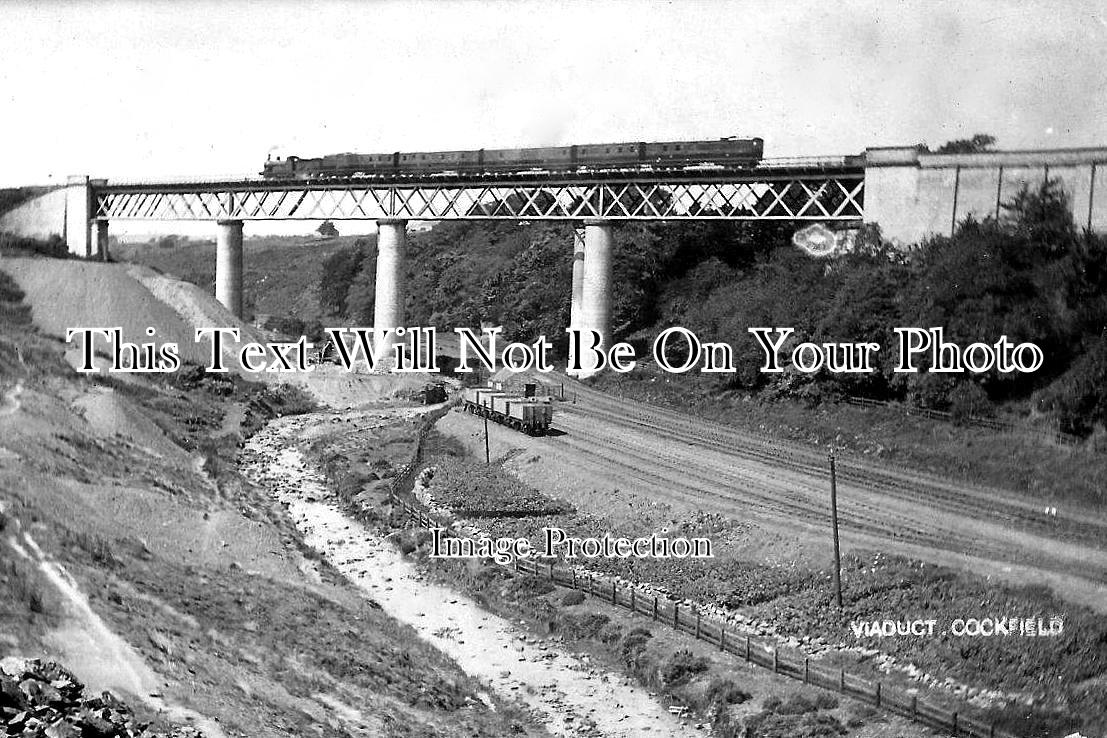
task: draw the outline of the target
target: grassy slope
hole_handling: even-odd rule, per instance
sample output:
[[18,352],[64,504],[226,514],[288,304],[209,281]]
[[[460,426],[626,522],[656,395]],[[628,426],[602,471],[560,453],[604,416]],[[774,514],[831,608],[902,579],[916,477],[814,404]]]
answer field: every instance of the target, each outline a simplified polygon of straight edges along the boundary
[[880,458],[889,462],[974,483],[1003,488],[1041,500],[1042,505],[1075,504],[1102,507],[1107,501],[1103,484],[1107,478],[1107,457],[1094,439],[1076,447],[1061,446],[1036,438],[909,416],[893,409],[865,408],[829,401],[813,406],[790,399],[761,399],[746,391],[720,391],[715,381],[692,374],[672,376],[649,366],[624,375],[605,374],[597,380],[597,386],[612,393],[690,413],[709,420],[781,438],[844,449],[848,453]]
[[[514,735],[520,721],[510,705],[488,711],[456,665],[383,613],[322,562],[314,561],[281,511],[267,496],[244,484],[233,468],[242,425],[227,421],[227,409],[245,407],[246,428],[258,422],[262,405],[254,400],[260,389],[223,381],[138,385],[80,379],[61,360],[60,345],[32,330],[13,285],[0,270],[0,396],[21,384],[20,407],[6,401],[0,421],[0,550],[0,655],[56,655],[52,631],[67,620],[58,594],[5,540],[18,530],[26,531],[73,574],[99,615],[138,650],[166,681],[165,696],[218,719],[230,734],[255,736],[318,735]],[[143,437],[129,438],[93,426],[70,402],[91,393],[110,393],[121,406],[163,429],[167,439],[195,456],[151,455],[142,446]],[[327,704],[330,699],[354,707],[362,716],[352,721]],[[296,408],[267,391],[264,405],[289,412]],[[397,445],[379,463],[387,470],[406,455]],[[69,663],[80,677],[82,665]]]

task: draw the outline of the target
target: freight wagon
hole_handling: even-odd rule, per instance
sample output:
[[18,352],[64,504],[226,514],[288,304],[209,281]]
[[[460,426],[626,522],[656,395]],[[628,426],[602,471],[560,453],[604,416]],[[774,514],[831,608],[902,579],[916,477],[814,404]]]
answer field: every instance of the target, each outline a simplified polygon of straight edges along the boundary
[[463,393],[463,407],[472,414],[484,417],[530,435],[543,435],[549,430],[552,419],[552,403],[550,397],[535,397],[532,393],[521,395],[513,394],[491,387],[483,388],[467,388]]

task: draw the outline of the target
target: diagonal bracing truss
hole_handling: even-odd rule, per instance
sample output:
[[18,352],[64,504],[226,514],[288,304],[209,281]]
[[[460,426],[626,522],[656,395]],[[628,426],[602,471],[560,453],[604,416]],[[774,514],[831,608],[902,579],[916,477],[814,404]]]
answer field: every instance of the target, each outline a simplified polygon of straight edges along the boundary
[[864,172],[845,168],[839,171],[801,172],[746,170],[724,175],[643,178],[630,173],[623,178],[503,181],[382,181],[360,178],[289,181],[251,180],[216,183],[94,184],[95,218],[115,220],[366,220],[389,219],[422,220],[482,219],[523,220],[576,220],[592,218],[618,220],[702,219],[816,221],[862,221]]

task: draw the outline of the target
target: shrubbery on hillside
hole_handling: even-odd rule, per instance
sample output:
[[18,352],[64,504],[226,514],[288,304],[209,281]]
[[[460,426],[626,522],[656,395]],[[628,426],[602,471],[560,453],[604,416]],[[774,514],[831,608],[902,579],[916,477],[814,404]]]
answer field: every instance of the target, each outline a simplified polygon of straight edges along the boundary
[[[906,252],[898,251],[882,241],[876,228],[863,228],[853,251],[831,261],[815,260],[792,248],[756,251],[757,261],[739,268],[705,260],[680,279],[667,282],[661,294],[661,325],[684,325],[705,337],[734,343],[739,373],[720,378],[720,387],[741,387],[814,399],[840,393],[899,400],[960,413],[987,414],[994,403],[1030,398],[1039,392],[1038,408],[1056,413],[1063,429],[1086,434],[1095,424],[1107,422],[1107,394],[1104,328],[1107,323],[1107,239],[1075,229],[1063,191],[1050,181],[1037,190],[1024,191],[1007,205],[1002,220],[965,221],[951,237],[934,237]],[[1014,342],[1032,341],[1042,348],[1046,364],[1033,374],[989,372],[978,376],[925,373],[897,374],[891,370],[898,355],[892,329],[897,326],[944,327],[946,339],[964,346],[977,341],[992,343],[1005,334]],[[790,341],[873,341],[884,347],[876,359],[877,372],[869,375],[788,373],[773,376],[758,372],[762,353],[745,329],[754,326],[791,326],[797,330]]]
[[[815,400],[847,394],[906,401],[959,414],[988,415],[994,404],[1036,397],[1038,409],[1055,414],[1063,429],[1084,434],[1107,419],[1107,337],[1107,239],[1077,230],[1063,192],[1055,181],[1038,188],[1021,192],[1005,206],[1003,218],[963,222],[951,237],[934,237],[904,252],[883,241],[876,226],[863,227],[851,251],[832,259],[815,259],[788,244],[795,224],[712,221],[621,225],[615,232],[613,325],[618,336],[653,336],[659,329],[682,324],[706,340],[729,342],[734,348],[737,371],[714,379],[718,390],[740,388]],[[445,223],[411,238],[408,263],[407,322],[445,329],[489,323],[503,326],[506,339],[527,341],[543,333],[562,351],[561,333],[568,324],[571,284],[572,232],[567,224]],[[964,346],[979,341],[991,344],[1005,334],[1012,342],[1034,341],[1045,354],[1045,366],[1031,374],[989,372],[980,376],[892,372],[897,353],[893,327],[944,327],[946,339]],[[790,342],[871,341],[882,346],[873,374],[762,374],[762,352],[746,329],[751,326],[794,327]],[[345,319],[360,325],[372,324],[375,252],[358,246],[333,255],[323,270],[327,310],[345,305]]]

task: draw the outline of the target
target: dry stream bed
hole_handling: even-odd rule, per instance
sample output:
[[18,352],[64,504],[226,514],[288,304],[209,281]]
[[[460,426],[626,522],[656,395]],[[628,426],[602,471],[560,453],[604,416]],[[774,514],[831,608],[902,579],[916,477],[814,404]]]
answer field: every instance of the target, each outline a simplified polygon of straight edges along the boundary
[[[586,659],[535,638],[509,620],[485,611],[475,601],[442,585],[430,582],[381,535],[348,516],[330,497],[323,475],[306,464],[298,445],[308,430],[332,420],[326,413],[276,419],[247,442],[241,471],[284,503],[305,541],[392,617],[411,626],[419,636],[453,658],[463,671],[503,698],[519,700],[534,711],[553,734],[568,736],[685,736],[694,730],[668,713],[662,705],[622,675],[592,666]],[[411,411],[376,412],[382,424],[410,415]]]

